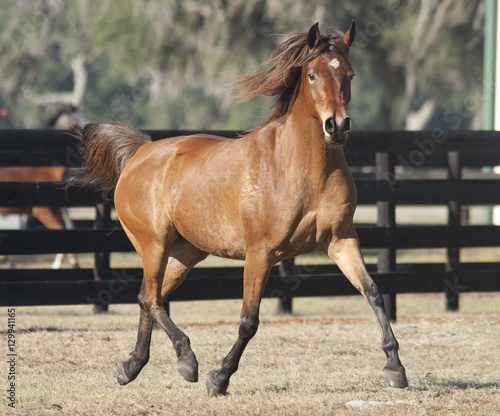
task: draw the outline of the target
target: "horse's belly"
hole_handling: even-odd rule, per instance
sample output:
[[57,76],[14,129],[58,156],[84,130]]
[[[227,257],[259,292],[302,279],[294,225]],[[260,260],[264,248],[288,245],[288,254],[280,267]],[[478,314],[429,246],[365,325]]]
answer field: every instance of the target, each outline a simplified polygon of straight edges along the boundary
[[[175,225],[177,230],[182,236],[182,237],[201,250],[213,255],[226,258],[243,260],[245,257],[246,248],[244,239],[231,223],[221,218],[211,218],[201,222],[197,221],[190,224],[185,224],[177,222]],[[193,227],[193,223],[202,224]]]

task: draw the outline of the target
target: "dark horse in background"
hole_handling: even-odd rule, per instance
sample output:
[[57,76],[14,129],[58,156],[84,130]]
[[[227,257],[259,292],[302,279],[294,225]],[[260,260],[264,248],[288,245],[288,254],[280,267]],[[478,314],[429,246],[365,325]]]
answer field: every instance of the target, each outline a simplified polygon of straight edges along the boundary
[[[61,182],[66,171],[66,168],[61,166],[56,167],[46,166],[13,166],[11,167],[0,167],[0,182]],[[57,230],[66,228],[66,224],[63,217],[63,210],[59,207],[0,207],[0,215],[15,214],[30,214],[47,228]],[[85,118],[76,107],[70,106],[63,109],[48,122],[46,128],[65,130],[74,130]],[[65,256],[67,256],[70,266],[77,269],[79,266],[75,255],[71,253],[66,254],[58,253],[50,267],[54,269],[59,269],[62,265]],[[12,260],[5,257],[2,259],[9,263],[11,268],[15,266]]]
[[106,193],[115,190],[114,198],[117,214],[127,234],[143,261],[144,274],[139,296],[140,320],[135,350],[117,367],[117,381],[123,385],[135,379],[148,361],[152,329],[154,322],[167,333],[178,356],[177,369],[187,381],[198,381],[198,364],[187,337],[172,321],[163,306],[165,300],[183,281],[191,268],[210,254],[245,261],[243,281],[243,302],[237,340],[219,368],[208,373],[206,384],[209,395],[225,394],[231,377],[236,371],[244,349],[258,329],[260,303],[271,268],[278,262],[307,252],[322,251],[335,261],[345,275],[366,299],[376,315],[382,330],[382,347],[387,357],[384,373],[387,383],[394,387],[407,387],[405,371],[398,357],[398,344],[391,328],[380,292],[366,270],[353,224],[357,196],[354,182],[345,160],[343,148],[352,125],[346,111],[352,95],[350,86],[354,73],[349,61],[349,50],[355,35],[354,22],[346,33],[332,29],[321,35],[317,23],[307,32],[294,34],[277,49],[274,56],[261,71],[238,78],[243,92],[249,99],[260,94],[276,97],[274,113],[263,125],[236,141],[207,135],[172,138],[153,142],[149,136],[119,122],[106,122],[86,125],[82,132],[84,168],[74,172],[73,183],[92,184]]

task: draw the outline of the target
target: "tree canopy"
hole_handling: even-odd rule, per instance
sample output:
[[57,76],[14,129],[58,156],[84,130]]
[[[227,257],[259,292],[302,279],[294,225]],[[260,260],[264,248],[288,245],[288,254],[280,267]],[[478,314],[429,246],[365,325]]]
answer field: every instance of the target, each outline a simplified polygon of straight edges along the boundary
[[347,30],[353,18],[357,24],[357,36],[350,55],[357,76],[354,80],[350,113],[356,129],[424,128],[439,127],[451,129],[470,128],[480,115],[481,103],[479,92],[481,87],[484,2],[480,0],[376,0],[369,2],[354,0],[321,0],[309,2],[290,0],[73,0],[41,0],[36,2],[0,0],[1,71],[0,106],[7,106],[10,112],[0,123],[0,127],[30,128],[43,127],[47,119],[66,104],[79,105],[90,120],[120,120],[139,128],[162,129],[246,129],[260,125],[269,113],[269,99],[259,98],[247,103],[239,104],[230,80],[236,75],[252,72],[267,59],[288,32],[305,30],[318,21],[322,30],[331,27]]

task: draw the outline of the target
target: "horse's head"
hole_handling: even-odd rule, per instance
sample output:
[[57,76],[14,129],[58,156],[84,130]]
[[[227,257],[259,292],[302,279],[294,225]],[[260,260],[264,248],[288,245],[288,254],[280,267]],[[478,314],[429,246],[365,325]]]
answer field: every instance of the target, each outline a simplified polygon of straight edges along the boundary
[[[302,67],[302,84],[304,88],[307,107],[310,115],[320,121],[323,127],[326,142],[331,146],[340,146],[346,143],[348,133],[351,129],[351,120],[346,111],[351,98],[351,83],[354,73],[349,61],[348,51],[355,37],[355,26],[353,21],[350,28],[344,35],[334,40],[330,37],[321,36],[317,24],[313,25],[309,31],[307,40],[309,49],[311,53],[320,48],[325,51]],[[326,48],[321,43],[328,40],[330,46]]]

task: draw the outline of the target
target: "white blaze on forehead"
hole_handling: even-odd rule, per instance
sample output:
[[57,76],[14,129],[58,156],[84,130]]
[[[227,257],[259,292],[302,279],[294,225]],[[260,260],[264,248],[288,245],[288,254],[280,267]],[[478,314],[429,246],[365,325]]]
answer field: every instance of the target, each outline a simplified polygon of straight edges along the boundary
[[340,63],[338,59],[337,58],[333,58],[330,62],[329,65],[333,67],[335,69],[337,69],[340,65]]

